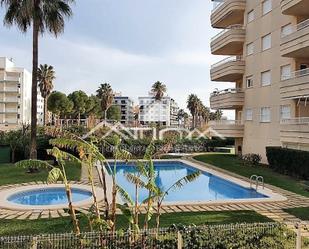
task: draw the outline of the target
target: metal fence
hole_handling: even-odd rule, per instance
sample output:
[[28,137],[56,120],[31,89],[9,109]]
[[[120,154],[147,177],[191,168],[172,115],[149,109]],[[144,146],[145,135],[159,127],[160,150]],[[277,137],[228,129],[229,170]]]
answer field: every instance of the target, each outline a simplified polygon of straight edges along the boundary
[[[85,249],[149,249],[153,248],[160,249],[199,249],[203,248],[208,249],[291,249],[300,248],[299,239],[297,244],[297,234],[279,223],[260,223],[258,224],[246,224],[207,226],[195,227],[176,227],[160,230],[158,234],[156,230],[150,230],[142,231],[137,234],[126,232],[119,232],[116,234],[95,232],[87,233],[83,233],[79,236],[72,234],[49,234],[33,236],[0,237],[0,249]],[[303,239],[302,244],[306,249],[309,244],[307,240]]]

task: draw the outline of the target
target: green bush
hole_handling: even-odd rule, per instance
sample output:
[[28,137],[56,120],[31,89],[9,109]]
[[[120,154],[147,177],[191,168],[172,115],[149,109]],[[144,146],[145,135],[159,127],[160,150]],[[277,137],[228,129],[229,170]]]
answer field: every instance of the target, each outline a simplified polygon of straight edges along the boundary
[[279,147],[266,147],[266,153],[267,157],[270,167],[277,172],[288,175],[305,179],[309,179],[309,152],[305,151],[298,150]]
[[248,154],[242,155],[241,158],[244,162],[246,164],[252,166],[250,165],[255,166],[259,165],[259,162],[260,164],[262,158],[261,155],[252,153],[250,153]]

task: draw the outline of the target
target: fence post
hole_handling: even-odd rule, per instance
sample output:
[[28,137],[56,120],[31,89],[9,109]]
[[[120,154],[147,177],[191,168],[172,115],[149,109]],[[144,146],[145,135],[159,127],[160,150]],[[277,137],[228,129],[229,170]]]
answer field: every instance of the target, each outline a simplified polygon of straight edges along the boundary
[[38,243],[37,238],[38,237],[34,237],[32,238],[31,249],[37,249],[37,241]]
[[182,235],[180,231],[178,231],[177,234],[177,249],[183,249],[183,239]]
[[301,224],[298,223],[296,227],[297,228],[297,232],[296,245],[296,249],[301,249],[301,243],[302,239],[301,232]]

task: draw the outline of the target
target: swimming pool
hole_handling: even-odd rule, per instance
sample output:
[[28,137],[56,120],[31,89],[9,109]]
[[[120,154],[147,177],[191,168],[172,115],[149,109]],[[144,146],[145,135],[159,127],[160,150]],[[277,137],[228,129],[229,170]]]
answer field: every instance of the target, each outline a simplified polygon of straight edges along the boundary
[[[254,189],[244,187],[226,179],[224,179],[215,175],[204,171],[196,181],[188,184],[181,189],[173,192],[166,196],[165,202],[197,202],[210,201],[233,200],[267,198],[269,197],[258,192]],[[169,161],[167,162],[158,161],[154,162],[156,175],[155,182],[161,189],[166,190],[168,187],[181,178],[196,171],[197,169],[180,161]],[[125,177],[125,173],[129,172],[133,173],[136,172],[135,167],[133,163],[117,163],[117,183],[129,193],[134,198],[134,185],[127,181]],[[144,189],[140,189],[139,196],[139,202],[147,198],[147,191]]]
[[[66,204],[68,203],[65,188],[63,187],[56,187],[52,188],[42,188],[30,190],[19,192],[8,197],[7,199],[8,201],[16,204],[34,206],[49,205]],[[83,201],[88,199],[92,196],[91,192],[84,190],[76,188],[72,188],[72,199],[73,203],[76,202]]]

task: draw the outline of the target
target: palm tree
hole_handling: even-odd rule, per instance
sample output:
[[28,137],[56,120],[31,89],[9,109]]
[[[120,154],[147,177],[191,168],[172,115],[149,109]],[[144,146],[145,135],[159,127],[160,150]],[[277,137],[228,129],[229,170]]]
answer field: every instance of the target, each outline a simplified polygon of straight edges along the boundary
[[158,81],[156,82],[152,85],[152,87],[151,91],[154,95],[156,100],[161,100],[164,95],[164,92],[165,94],[167,90],[166,85],[159,81]]
[[42,34],[47,31],[56,36],[64,31],[64,23],[65,25],[64,17],[68,17],[72,16],[72,11],[68,3],[74,3],[74,0],[25,0],[21,1],[11,0],[0,0],[1,6],[6,6],[6,12],[4,18],[4,23],[9,26],[13,26],[15,24],[21,31],[25,33],[32,27],[33,36],[32,61],[32,86],[31,109],[31,131],[30,158],[35,159],[37,156],[36,144],[37,128],[37,94],[38,72],[38,52],[39,34]]
[[191,94],[188,96],[187,103],[187,108],[189,109],[193,119],[192,122],[192,128],[195,128],[197,123],[197,118],[200,102],[199,98],[195,94]]
[[46,125],[47,117],[47,111],[48,113],[47,106],[47,100],[53,89],[53,82],[55,78],[55,72],[53,67],[49,65],[45,64],[43,65],[41,64],[38,70],[38,79],[41,95],[44,99],[44,114],[43,123],[44,127]]
[[114,94],[112,89],[110,85],[111,84],[105,83],[103,84],[101,84],[97,91],[97,97],[100,98],[101,104],[101,108],[104,113],[104,121],[106,122],[107,115],[107,111],[111,106],[113,102],[114,96]]

